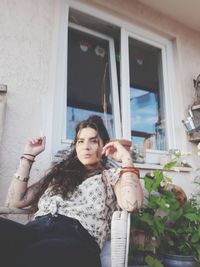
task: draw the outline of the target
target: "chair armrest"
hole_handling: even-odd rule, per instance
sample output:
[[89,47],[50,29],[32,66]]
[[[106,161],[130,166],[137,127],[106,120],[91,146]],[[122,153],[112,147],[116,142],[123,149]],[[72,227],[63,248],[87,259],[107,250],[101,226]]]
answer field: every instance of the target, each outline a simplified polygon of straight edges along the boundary
[[29,213],[29,209],[24,209],[12,208],[4,207],[0,207],[0,215],[15,214],[27,214]]
[[129,246],[130,226],[130,215],[131,214],[126,211],[115,211],[113,214],[111,224],[111,266],[114,267],[127,267],[128,265],[128,258]]

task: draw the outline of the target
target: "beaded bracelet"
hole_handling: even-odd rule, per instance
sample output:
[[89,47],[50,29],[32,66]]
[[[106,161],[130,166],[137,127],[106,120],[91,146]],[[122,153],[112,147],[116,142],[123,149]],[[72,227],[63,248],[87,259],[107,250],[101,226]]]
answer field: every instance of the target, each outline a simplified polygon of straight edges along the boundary
[[13,174],[15,175],[13,177],[18,180],[24,182],[28,182],[28,181],[30,177],[23,177],[17,174]]
[[122,167],[120,171],[120,178],[124,173],[129,172],[136,174],[139,178],[140,177],[140,173],[138,168],[134,167]]

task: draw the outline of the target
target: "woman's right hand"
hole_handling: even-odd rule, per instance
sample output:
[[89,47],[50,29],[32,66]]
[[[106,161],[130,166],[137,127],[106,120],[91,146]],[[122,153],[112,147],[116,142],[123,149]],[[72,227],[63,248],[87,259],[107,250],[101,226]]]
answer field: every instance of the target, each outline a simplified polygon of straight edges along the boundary
[[29,140],[26,144],[24,150],[24,154],[30,154],[36,156],[43,152],[45,150],[46,138],[45,136],[40,136]]

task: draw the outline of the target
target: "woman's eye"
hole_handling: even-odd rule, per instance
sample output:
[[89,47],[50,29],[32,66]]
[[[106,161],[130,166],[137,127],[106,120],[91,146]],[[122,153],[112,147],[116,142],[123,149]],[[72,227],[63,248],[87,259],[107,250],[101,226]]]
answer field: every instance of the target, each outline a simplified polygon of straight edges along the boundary
[[79,144],[83,143],[83,140],[78,140],[77,143]]
[[96,143],[94,144],[98,143],[98,140],[95,139],[91,141],[93,142],[91,143]]

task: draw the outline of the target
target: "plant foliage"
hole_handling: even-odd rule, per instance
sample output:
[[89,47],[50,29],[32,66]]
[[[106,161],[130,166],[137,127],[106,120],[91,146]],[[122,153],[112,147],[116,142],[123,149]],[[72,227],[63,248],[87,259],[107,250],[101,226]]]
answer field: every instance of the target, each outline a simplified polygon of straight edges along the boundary
[[172,190],[166,188],[161,185],[167,182],[171,182],[171,180],[165,173],[165,171],[170,171],[175,166],[176,162],[174,161],[164,166],[164,170],[156,170],[151,175],[147,175],[141,179],[143,180],[145,193],[145,203],[142,209],[137,212],[132,214],[131,225],[130,257],[130,262],[139,252],[143,257],[143,261],[149,265],[147,266],[158,267],[163,266],[158,255],[162,255],[166,251],[171,254],[195,256],[196,261],[200,262],[200,209],[196,202],[195,197],[188,200],[184,205],[179,202]]

